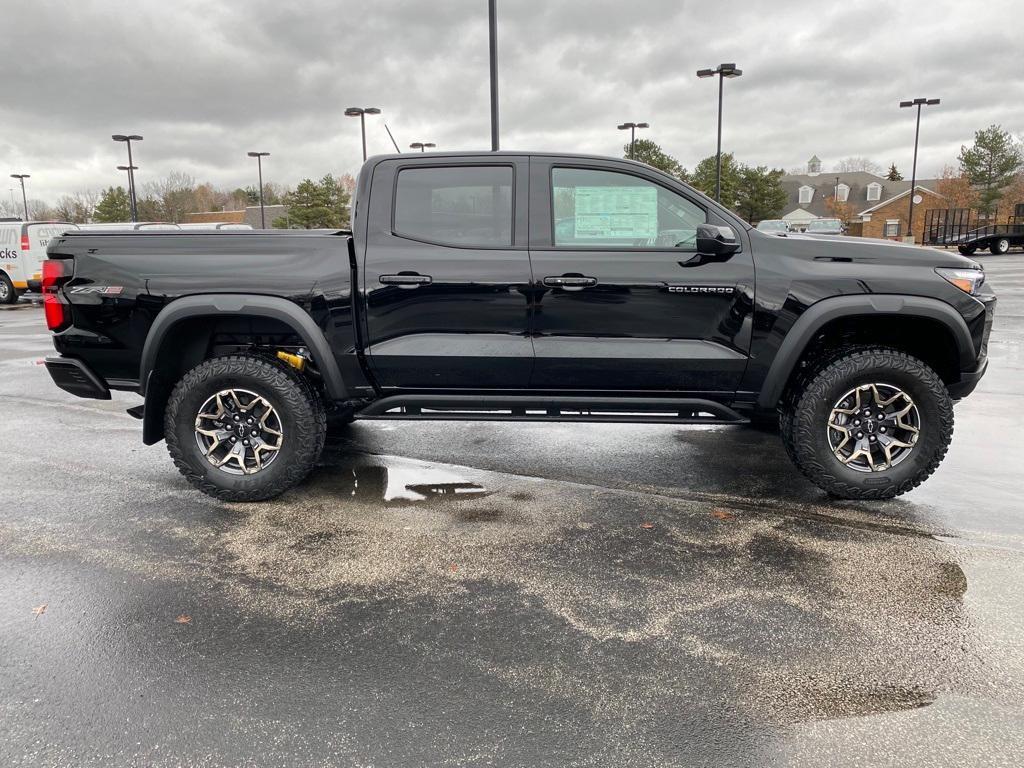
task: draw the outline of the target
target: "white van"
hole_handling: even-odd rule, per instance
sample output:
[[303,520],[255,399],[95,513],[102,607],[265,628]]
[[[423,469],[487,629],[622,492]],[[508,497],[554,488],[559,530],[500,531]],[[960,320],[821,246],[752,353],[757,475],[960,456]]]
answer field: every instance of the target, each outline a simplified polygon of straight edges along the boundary
[[42,262],[46,258],[46,249],[51,239],[67,231],[78,229],[77,225],[64,222],[18,221],[0,221],[0,304],[11,304],[16,302],[19,295],[27,290],[40,291]]
[[146,230],[180,230],[179,225],[173,223],[159,222],[125,222],[123,223],[97,223],[80,225],[80,229],[84,231],[109,231]]

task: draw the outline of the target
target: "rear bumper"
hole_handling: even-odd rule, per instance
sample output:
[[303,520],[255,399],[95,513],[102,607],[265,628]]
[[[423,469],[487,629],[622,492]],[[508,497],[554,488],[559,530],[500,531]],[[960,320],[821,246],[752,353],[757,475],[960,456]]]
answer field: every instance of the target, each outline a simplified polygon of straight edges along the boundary
[[74,358],[60,357],[54,357],[45,359],[45,365],[55,384],[60,388],[78,397],[107,400],[111,398],[110,391],[106,384],[83,362]]

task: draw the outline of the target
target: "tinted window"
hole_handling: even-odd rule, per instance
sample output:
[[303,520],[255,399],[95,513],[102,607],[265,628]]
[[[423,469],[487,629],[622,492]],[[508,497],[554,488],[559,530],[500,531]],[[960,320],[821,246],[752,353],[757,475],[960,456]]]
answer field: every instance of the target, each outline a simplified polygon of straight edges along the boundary
[[570,246],[611,247],[658,247],[696,250],[696,225],[707,222],[705,211],[685,198],[661,186],[632,175],[607,171],[555,168],[552,173],[553,191],[554,245]]
[[399,171],[394,214],[394,229],[396,234],[433,242],[465,246],[495,247],[512,245],[512,203],[513,169],[505,166],[486,167],[416,168]]

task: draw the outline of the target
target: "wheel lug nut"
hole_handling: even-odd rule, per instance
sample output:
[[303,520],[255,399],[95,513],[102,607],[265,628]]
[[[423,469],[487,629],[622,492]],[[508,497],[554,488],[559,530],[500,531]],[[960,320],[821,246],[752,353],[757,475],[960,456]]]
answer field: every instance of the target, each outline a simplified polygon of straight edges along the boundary
[[863,432],[859,432],[858,431],[857,436],[858,439],[862,439],[864,435],[863,436]]
[[232,443],[236,443],[237,442],[237,438],[236,437],[232,437],[231,440]]
[[876,437],[872,435],[872,436],[869,437],[869,442],[875,443],[874,442],[876,441]]
[[886,432],[886,428],[885,426],[881,426],[879,431],[882,433],[884,433]]
[[243,444],[244,446],[248,446],[249,444],[249,440],[243,440]]
[[860,419],[855,419],[854,421],[854,425],[856,426],[860,426]]

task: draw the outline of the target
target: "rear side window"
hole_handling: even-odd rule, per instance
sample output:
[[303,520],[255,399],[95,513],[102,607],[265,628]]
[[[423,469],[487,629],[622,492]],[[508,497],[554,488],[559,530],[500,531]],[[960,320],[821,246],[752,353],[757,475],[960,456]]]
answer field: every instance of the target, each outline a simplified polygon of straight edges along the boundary
[[468,247],[508,247],[512,245],[513,195],[513,168],[506,166],[408,168],[399,172],[396,190],[393,223],[394,234],[419,240]]

